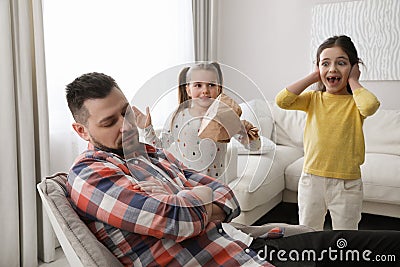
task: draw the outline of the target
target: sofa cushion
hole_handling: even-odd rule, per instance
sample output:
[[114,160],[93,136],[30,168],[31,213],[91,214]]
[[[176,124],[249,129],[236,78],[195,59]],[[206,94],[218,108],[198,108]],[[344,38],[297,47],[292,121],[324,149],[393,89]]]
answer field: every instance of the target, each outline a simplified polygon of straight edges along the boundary
[[361,167],[362,177],[364,184],[364,200],[376,202],[396,204],[400,205],[400,156],[385,154],[367,153],[365,163]]
[[268,138],[271,138],[271,134],[273,130],[273,119],[271,113],[271,108],[268,102],[264,101],[260,99],[254,99],[247,102],[241,103],[240,106],[242,110],[242,114],[240,118],[246,120],[250,122],[259,129],[259,134]]
[[306,117],[306,113],[302,111],[292,110],[286,110],[282,109],[274,103],[271,106],[273,117],[275,123],[274,132],[272,138],[276,144],[302,148],[303,146],[303,135],[305,124]]
[[366,147],[366,152],[373,153],[380,153],[398,155],[400,156],[400,110],[378,110],[374,115],[365,119],[363,128],[365,137]]
[[286,146],[276,146],[275,153],[269,153],[261,155],[238,155],[238,173],[239,178],[229,183],[230,187],[233,189],[243,211],[244,210],[250,210],[267,202],[279,193],[284,189],[284,171],[287,165],[303,156],[303,150]]
[[289,165],[287,167],[285,171],[285,185],[286,189],[297,192],[299,179],[302,173],[303,165],[304,161],[304,157],[301,157]]
[[231,142],[232,146],[236,148],[237,150],[237,154],[241,155],[245,155],[250,154],[257,155],[269,153],[275,149],[275,143],[271,140],[268,138],[264,136],[260,136],[261,145],[259,149],[257,150],[249,150],[236,139],[232,137]]

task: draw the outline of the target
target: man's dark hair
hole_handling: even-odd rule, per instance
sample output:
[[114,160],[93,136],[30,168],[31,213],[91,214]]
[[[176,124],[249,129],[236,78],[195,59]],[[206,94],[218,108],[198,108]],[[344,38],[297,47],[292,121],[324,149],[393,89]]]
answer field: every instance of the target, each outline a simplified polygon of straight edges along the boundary
[[83,105],[86,100],[91,99],[99,99],[107,97],[110,93],[114,87],[120,90],[119,86],[117,84],[113,78],[109,76],[102,73],[93,72],[82,75],[66,86],[66,97],[69,108],[75,121],[83,124],[87,124],[87,119],[89,115],[88,111]]

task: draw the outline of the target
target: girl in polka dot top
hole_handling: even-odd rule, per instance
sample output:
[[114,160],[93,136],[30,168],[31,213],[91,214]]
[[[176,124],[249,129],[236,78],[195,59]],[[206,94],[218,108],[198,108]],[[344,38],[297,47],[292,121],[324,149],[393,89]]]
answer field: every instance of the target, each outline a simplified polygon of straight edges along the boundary
[[[178,92],[179,106],[175,112],[170,117],[169,122],[158,138],[151,122],[151,117],[148,107],[145,115],[137,108],[133,107],[136,117],[136,122],[138,127],[144,130],[144,137],[146,142],[157,147],[163,147],[171,152],[188,167],[215,178],[224,177],[224,172],[226,163],[227,143],[215,142],[210,139],[201,139],[198,135],[200,127],[203,117],[212,103],[222,93],[222,72],[219,64],[215,62],[209,63],[197,63],[192,66],[183,68],[179,75],[179,85]],[[258,150],[261,145],[260,139],[248,141],[247,135],[244,130],[233,136],[242,143],[248,150]]]

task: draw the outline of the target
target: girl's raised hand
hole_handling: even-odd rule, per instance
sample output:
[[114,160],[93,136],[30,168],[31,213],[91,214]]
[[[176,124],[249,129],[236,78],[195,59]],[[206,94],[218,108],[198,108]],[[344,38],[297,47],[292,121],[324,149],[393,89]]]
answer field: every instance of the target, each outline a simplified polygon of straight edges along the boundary
[[349,75],[348,82],[352,91],[353,90],[363,87],[362,86],[359,81],[360,74],[361,74],[358,63],[356,64],[354,64],[351,70]]
[[135,115],[136,124],[139,128],[143,129],[151,125],[151,117],[149,107],[146,107],[146,115],[141,112],[137,107],[133,106],[132,105],[132,109]]
[[322,81],[321,80],[321,79],[319,67],[318,65],[315,65],[314,70],[311,75],[312,75],[313,78],[314,76],[314,83]]
[[351,69],[349,76],[349,82],[350,80],[357,81],[358,81],[361,74],[359,67],[359,65],[357,62],[356,65],[355,63]]
[[320,74],[319,70],[318,65],[316,65],[313,72],[312,72],[305,77],[301,79],[286,87],[287,90],[297,95],[300,95],[306,88],[315,83],[321,80]]

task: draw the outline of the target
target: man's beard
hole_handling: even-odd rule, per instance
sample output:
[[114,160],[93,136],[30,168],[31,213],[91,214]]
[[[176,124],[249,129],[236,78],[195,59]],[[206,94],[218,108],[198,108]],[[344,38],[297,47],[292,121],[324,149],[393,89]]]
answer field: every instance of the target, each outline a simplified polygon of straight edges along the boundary
[[116,148],[111,148],[104,145],[99,142],[92,136],[91,135],[92,141],[94,146],[99,149],[104,151],[113,153],[118,155],[123,158],[124,158],[124,154],[122,146],[122,143],[118,145],[120,147]]

